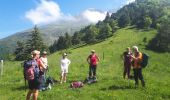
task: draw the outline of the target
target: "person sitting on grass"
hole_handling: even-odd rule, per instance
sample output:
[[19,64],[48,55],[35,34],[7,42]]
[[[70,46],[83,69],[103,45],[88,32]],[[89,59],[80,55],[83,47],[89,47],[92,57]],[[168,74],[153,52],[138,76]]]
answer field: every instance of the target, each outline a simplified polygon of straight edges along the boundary
[[67,83],[66,82],[66,79],[68,71],[68,68],[71,62],[67,57],[67,54],[65,52],[62,56],[61,63],[61,71],[60,84],[63,82]]
[[96,55],[95,50],[91,50],[91,54],[88,56],[87,61],[89,65],[89,79],[97,80],[97,79],[96,75],[97,65],[100,60],[100,58]]

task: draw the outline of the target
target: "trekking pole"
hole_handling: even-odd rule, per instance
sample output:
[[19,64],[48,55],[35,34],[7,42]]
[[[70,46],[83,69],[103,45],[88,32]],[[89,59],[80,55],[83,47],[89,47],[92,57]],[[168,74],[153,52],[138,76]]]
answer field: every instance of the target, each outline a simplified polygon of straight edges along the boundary
[[26,79],[24,77],[25,81],[25,93],[27,88],[26,85]]
[[104,51],[103,53],[103,61],[104,59]]

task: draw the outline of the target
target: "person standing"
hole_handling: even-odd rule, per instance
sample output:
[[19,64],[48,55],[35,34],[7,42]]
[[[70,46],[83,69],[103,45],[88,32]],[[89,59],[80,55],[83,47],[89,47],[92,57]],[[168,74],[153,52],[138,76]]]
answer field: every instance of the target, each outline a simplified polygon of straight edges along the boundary
[[45,90],[46,85],[45,87],[46,83],[45,85],[46,81],[46,73],[48,69],[48,63],[47,56],[47,52],[45,51],[43,51],[42,56],[40,58],[41,62],[44,64],[44,68],[42,70],[43,74],[41,78],[41,82],[42,80],[39,90]]
[[67,78],[68,68],[71,62],[67,57],[67,54],[65,53],[63,53],[61,61],[61,72],[60,83],[65,82],[66,83]]
[[47,53],[48,52],[44,51],[43,50],[42,57],[40,58],[42,62],[45,66],[45,69],[48,69],[48,64]]
[[141,63],[142,61],[142,53],[140,52],[139,51],[137,46],[133,46],[133,55],[131,56],[133,59],[133,69],[134,73],[135,85],[137,88],[138,84],[138,79],[142,80],[141,81],[142,86],[145,87],[145,83],[142,73]]
[[130,77],[130,72],[131,68],[132,56],[131,58],[132,54],[130,47],[127,47],[125,52],[122,54],[122,58],[124,63],[124,68],[123,77],[125,80],[127,74],[127,76],[128,80]]
[[91,50],[91,54],[88,56],[87,61],[89,65],[89,79],[97,80],[95,79],[97,79],[96,75],[97,65],[100,60],[100,58],[96,55],[95,50]]
[[31,52],[32,56],[32,62],[33,60],[32,64],[34,65],[34,79],[32,80],[28,80],[29,90],[26,97],[26,100],[30,100],[31,97],[31,95],[33,100],[37,100],[38,96],[39,90],[40,85],[39,78],[41,75],[40,76],[40,71],[44,66],[40,60],[39,59],[40,55],[40,51],[36,50],[35,50]]

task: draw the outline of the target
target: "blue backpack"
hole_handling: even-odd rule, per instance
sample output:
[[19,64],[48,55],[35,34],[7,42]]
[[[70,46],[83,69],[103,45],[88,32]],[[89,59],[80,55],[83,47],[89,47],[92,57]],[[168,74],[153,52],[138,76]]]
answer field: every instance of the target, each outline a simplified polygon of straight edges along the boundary
[[25,80],[29,80],[27,81],[31,80],[34,80],[35,78],[39,78],[39,70],[40,72],[37,62],[34,60],[27,60],[26,62],[25,60],[23,67],[24,67],[24,71],[22,72],[24,72],[24,76]]
[[148,65],[149,57],[149,55],[145,53],[142,53],[142,58],[141,67],[144,68]]

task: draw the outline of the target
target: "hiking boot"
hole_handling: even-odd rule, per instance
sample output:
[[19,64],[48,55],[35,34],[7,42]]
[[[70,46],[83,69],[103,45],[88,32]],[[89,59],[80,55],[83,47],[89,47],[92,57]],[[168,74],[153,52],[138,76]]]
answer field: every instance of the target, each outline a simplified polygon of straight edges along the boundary
[[139,87],[138,86],[138,83],[135,83],[135,88]]
[[128,79],[128,86],[130,86],[130,79]]
[[48,89],[50,89],[51,91],[52,86],[51,88],[51,84],[49,84],[47,88]]
[[141,81],[142,87],[145,87],[145,82],[143,81]]
[[42,91],[45,91],[46,89],[47,88],[42,88]]
[[93,76],[93,80],[96,81],[97,81],[97,77],[95,76]]
[[88,80],[91,80],[92,78],[93,77],[88,77]]

